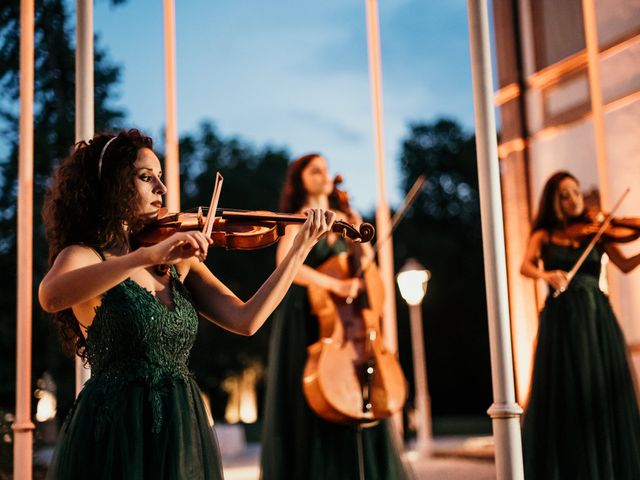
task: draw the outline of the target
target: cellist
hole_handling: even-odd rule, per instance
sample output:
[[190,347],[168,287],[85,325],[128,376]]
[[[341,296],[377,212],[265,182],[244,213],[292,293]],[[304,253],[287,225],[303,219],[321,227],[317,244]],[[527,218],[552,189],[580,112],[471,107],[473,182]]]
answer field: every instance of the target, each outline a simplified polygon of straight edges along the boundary
[[[383,420],[376,425],[362,430],[361,437],[356,427],[326,421],[315,414],[308,405],[303,394],[302,376],[307,356],[307,347],[318,339],[318,323],[310,309],[307,293],[307,286],[317,285],[342,298],[355,297],[363,282],[357,278],[337,279],[319,272],[316,268],[332,256],[347,250],[347,243],[337,235],[328,235],[315,246],[298,272],[292,286],[273,318],[267,370],[266,398],[262,439],[261,476],[263,480],[312,479],[404,479],[410,477],[402,463],[387,422]],[[332,196],[334,185],[324,157],[316,152],[299,157],[290,164],[281,196],[280,212],[299,212],[308,208],[335,208]],[[287,231],[278,244],[276,258],[277,264],[285,258],[299,226],[287,226]],[[352,222],[357,222],[360,217],[354,212],[336,211],[338,218],[350,217]],[[368,245],[363,245],[363,256],[372,256],[373,252]]]

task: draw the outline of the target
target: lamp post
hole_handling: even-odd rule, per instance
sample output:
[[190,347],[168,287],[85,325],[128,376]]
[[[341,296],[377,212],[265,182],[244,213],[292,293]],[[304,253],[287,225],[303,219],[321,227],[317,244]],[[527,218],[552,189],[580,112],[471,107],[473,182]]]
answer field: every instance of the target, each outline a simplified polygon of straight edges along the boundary
[[432,435],[430,398],[428,393],[427,378],[423,336],[421,304],[427,289],[427,284],[430,277],[430,272],[414,259],[408,259],[397,275],[397,282],[402,296],[409,306],[415,383],[415,419],[417,436],[416,449],[420,454],[427,456],[431,453]]

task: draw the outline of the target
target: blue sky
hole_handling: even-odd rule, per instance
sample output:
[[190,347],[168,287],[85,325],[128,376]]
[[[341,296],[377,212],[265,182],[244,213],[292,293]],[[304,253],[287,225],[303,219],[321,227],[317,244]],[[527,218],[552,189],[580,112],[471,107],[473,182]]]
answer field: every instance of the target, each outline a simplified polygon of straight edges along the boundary
[[[176,0],[176,29],[178,126],[180,133],[193,132],[202,120],[211,119],[224,137],[237,136],[259,148],[267,144],[286,147],[293,156],[319,150],[328,158],[331,171],[342,173],[356,208],[367,213],[375,206],[376,190],[364,0],[269,0]],[[474,127],[466,7],[463,0],[380,0],[387,197],[393,206],[401,202],[397,157],[409,122],[447,116],[459,120],[469,131]],[[126,109],[129,126],[141,127],[160,143],[165,114],[164,92],[162,2],[158,0],[133,0],[114,8],[105,0],[97,2],[94,13],[95,28],[101,46],[107,49],[110,59],[124,67],[118,104]]]

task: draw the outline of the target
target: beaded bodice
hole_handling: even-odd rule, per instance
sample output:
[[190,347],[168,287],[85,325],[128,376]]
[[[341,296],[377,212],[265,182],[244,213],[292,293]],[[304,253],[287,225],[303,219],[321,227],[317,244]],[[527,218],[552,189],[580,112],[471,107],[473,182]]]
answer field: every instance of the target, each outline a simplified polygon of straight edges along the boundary
[[89,361],[94,374],[101,373],[122,368],[131,369],[133,365],[160,369],[168,373],[186,368],[189,352],[194,342],[197,329],[198,317],[189,295],[172,267],[170,271],[170,288],[173,305],[169,307],[160,302],[152,293],[131,279],[127,279],[107,292],[96,312],[92,326],[88,329],[87,348]]

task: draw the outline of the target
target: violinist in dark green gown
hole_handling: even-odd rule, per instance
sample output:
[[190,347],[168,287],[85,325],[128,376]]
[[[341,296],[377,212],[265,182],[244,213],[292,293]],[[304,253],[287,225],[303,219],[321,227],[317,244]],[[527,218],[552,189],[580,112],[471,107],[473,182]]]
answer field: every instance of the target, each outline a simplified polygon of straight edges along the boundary
[[[340,280],[320,272],[315,269],[332,256],[347,251],[347,245],[339,236],[329,234],[318,242],[297,274],[293,285],[274,315],[268,359],[261,457],[261,480],[358,480],[361,474],[368,480],[390,480],[407,478],[407,472],[402,462],[387,421],[381,421],[375,426],[363,429],[360,458],[356,428],[327,421],[314,414],[304,398],[302,379],[307,356],[307,347],[318,340],[319,332],[318,320],[310,309],[306,286],[315,284],[342,298],[354,297],[362,283],[356,278]],[[334,208],[330,197],[334,186],[323,157],[315,153],[302,156],[290,164],[281,198],[280,210],[284,212],[297,212],[307,208]],[[289,224],[286,235],[280,240],[277,251],[277,263],[281,263],[288,253],[298,227]],[[364,245],[363,255],[373,255],[369,245]],[[354,213],[351,217],[357,223],[362,220]],[[352,212],[337,212],[339,218]],[[359,466],[359,457],[363,462],[363,466]]]
[[[607,296],[599,288],[601,257],[605,252],[613,264],[626,273],[640,265],[640,254],[628,258],[613,243],[600,243],[592,251],[569,284],[567,274],[577,262],[589,241],[576,241],[562,234],[563,226],[586,220],[582,193],[576,177],[562,170],[550,177],[544,188],[521,271],[527,277],[544,280],[551,287],[540,317],[530,394],[522,425],[525,476],[527,480],[627,480],[640,479],[640,410],[624,337]],[[555,299],[552,294],[557,288],[566,290]]]
[[[91,377],[81,391],[62,428],[48,475],[49,479],[133,479],[219,479],[223,477],[218,449],[197,386],[186,365],[197,329],[198,315],[239,335],[252,335],[266,320],[284,296],[307,255],[320,236],[329,231],[336,215],[313,208],[292,243],[291,250],[252,298],[243,303],[203,264],[211,239],[199,231],[179,232],[150,247],[134,248],[135,232],[156,218],[166,191],[158,158],[153,152],[151,139],[132,129],[115,134],[98,134],[88,142],[80,142],[59,167],[46,198],[43,214],[49,243],[51,268],[39,286],[39,299],[43,309],[54,314],[65,345],[91,365]],[[153,266],[170,265],[167,276]]]

